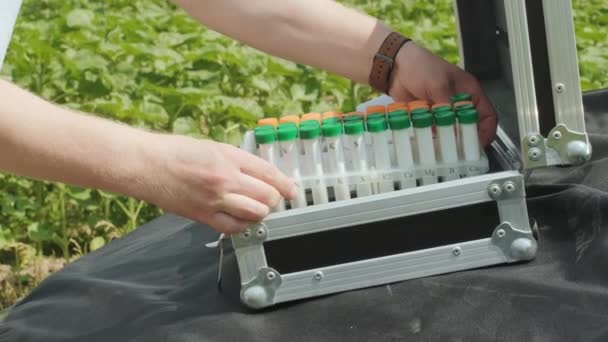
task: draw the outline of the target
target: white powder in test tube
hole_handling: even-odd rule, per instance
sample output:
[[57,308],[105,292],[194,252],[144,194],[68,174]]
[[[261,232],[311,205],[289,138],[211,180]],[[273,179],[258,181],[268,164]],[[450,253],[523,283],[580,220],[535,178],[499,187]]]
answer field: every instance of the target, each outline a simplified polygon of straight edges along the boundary
[[[276,137],[274,128],[269,128],[265,129],[260,129],[255,132],[255,138],[258,145],[259,153],[260,157],[268,162],[273,165],[278,166],[278,152],[276,149]],[[279,203],[272,211],[281,211],[285,210],[285,203],[283,199]]]
[[337,177],[337,184],[333,185],[336,201],[350,199],[350,192],[348,184],[344,176],[346,175],[346,170],[344,158],[341,141],[342,129],[342,125],[338,123],[324,123],[322,127],[322,132],[327,148],[327,168],[329,173]]
[[425,185],[437,183],[436,169],[436,158],[432,133],[433,118],[429,112],[416,114],[412,118],[412,122],[415,129],[415,133],[419,158],[419,162],[423,167],[422,185]]
[[[451,111],[442,111],[435,114],[435,120],[438,130],[439,145],[442,161],[447,164],[456,164],[458,161],[457,142],[454,128],[455,122],[455,114]],[[456,166],[447,168],[447,173],[444,180],[447,181],[458,179],[460,178],[459,169]]]
[[323,175],[323,170],[322,159],[319,141],[320,127],[315,125],[311,124],[306,126],[302,125],[300,127],[300,140],[304,149],[303,160],[305,166],[304,170],[307,172],[306,176],[314,177],[314,183],[311,188],[313,200],[313,204],[323,204],[329,202],[326,184]]
[[367,147],[364,136],[365,127],[363,121],[359,120],[360,121],[353,121],[345,122],[344,126],[345,134],[345,140],[352,164],[352,171],[360,174],[356,187],[356,193],[357,197],[362,197],[372,195],[372,188],[369,182],[370,178],[369,171]]

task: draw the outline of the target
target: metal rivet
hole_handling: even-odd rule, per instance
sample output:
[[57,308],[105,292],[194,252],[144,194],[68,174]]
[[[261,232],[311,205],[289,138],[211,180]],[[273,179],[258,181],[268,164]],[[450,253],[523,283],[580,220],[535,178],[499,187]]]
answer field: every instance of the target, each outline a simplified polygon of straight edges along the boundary
[[495,198],[501,195],[502,191],[501,187],[497,184],[491,184],[489,188],[489,192],[491,197]]
[[513,192],[515,189],[515,185],[512,181],[508,181],[504,183],[503,188],[508,192]]
[[565,89],[565,88],[564,84],[560,83],[556,83],[555,88],[555,90],[559,93],[563,92]]
[[250,233],[248,230],[244,232],[243,235],[244,238],[247,239],[250,237]]
[[528,155],[530,159],[534,161],[538,161],[540,158],[540,157],[542,154],[541,150],[538,148],[532,148],[531,150],[530,148]]
[[324,277],[323,273],[320,271],[319,271],[314,274],[314,279],[318,281],[321,281]]
[[266,276],[268,280],[273,280],[276,276],[277,275],[273,272],[268,272]]
[[452,254],[455,256],[457,256],[461,255],[462,251],[460,247],[456,247],[452,250]]
[[557,131],[555,131],[552,135],[555,140],[557,140],[561,139],[562,135],[561,132]]
[[497,236],[501,238],[505,236],[506,232],[502,229],[499,229],[497,232]]

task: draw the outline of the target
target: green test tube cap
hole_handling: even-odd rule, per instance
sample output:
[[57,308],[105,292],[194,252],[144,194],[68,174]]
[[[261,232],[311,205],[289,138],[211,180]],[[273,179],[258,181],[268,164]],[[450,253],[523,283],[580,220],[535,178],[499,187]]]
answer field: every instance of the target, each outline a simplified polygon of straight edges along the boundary
[[433,123],[433,117],[431,113],[427,111],[426,113],[422,113],[415,115],[412,116],[412,123],[415,128],[423,128],[432,127]]
[[441,111],[436,113],[435,114],[435,122],[437,126],[450,126],[454,124],[455,122],[455,113],[452,111]]
[[471,104],[462,104],[455,108],[457,112],[461,111],[465,111],[468,110],[475,109],[475,106]]
[[352,120],[344,123],[344,130],[346,135],[359,135],[364,133],[365,129],[365,128],[364,124],[362,120]]
[[343,118],[344,123],[345,122],[356,121],[361,121],[363,120],[363,116],[359,115],[350,115],[352,116],[347,116]]
[[273,129],[260,129],[256,131],[255,132],[255,140],[257,144],[266,144],[273,143],[276,139],[275,130]]
[[409,117],[406,115],[394,115],[390,117],[389,118],[389,125],[392,130],[401,130],[409,128],[411,124]]
[[385,131],[388,129],[388,124],[386,119],[384,118],[373,118],[367,121],[367,126],[368,132],[373,133]]
[[445,106],[440,106],[433,109],[432,111],[433,113],[437,113],[443,111],[452,111],[452,107],[447,105],[443,105]]
[[479,113],[474,109],[469,109],[471,110],[459,111],[457,115],[459,123],[464,124],[468,124],[477,123],[479,120]]
[[333,137],[340,136],[342,133],[342,129],[343,131],[342,125],[339,123],[327,123],[329,124],[324,124],[321,129],[322,131],[322,135],[325,137]]
[[412,117],[417,115],[424,114],[429,114],[430,116],[431,112],[428,109],[424,108],[418,108],[412,111],[411,112]]
[[278,141],[288,141],[295,140],[298,136],[298,129],[296,125],[292,123],[291,123],[283,125],[284,124],[282,124],[278,126],[277,131],[277,137]]
[[458,94],[454,94],[451,98],[451,102],[453,103],[461,101],[470,101],[472,100],[472,96],[470,94],[466,93],[456,93]]
[[388,113],[389,121],[392,116],[406,116],[409,114],[403,109],[399,109],[392,111]]
[[318,138],[320,135],[320,127],[317,125],[307,124],[309,125],[302,125],[301,123],[299,133],[300,139],[305,139],[305,140]]
[[325,124],[340,123],[340,119],[336,117],[328,117],[330,118],[323,119],[321,123],[322,127],[323,126],[327,125]]

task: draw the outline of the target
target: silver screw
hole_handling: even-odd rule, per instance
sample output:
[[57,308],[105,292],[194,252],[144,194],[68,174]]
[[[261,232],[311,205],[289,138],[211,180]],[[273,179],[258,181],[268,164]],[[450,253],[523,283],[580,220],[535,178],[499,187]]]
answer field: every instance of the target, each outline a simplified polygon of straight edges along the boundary
[[512,181],[508,181],[504,183],[503,188],[504,186],[505,191],[509,192],[513,192],[515,189],[515,185]]
[[555,88],[556,92],[561,93],[565,90],[565,88],[564,84],[560,83],[556,83]]
[[321,281],[324,277],[323,273],[320,271],[319,271],[314,274],[314,279],[318,281]]
[[535,145],[537,144],[539,140],[538,137],[533,135],[534,136],[530,136],[528,140],[530,145]]
[[499,196],[502,192],[501,187],[497,184],[492,184],[489,189],[490,195],[491,197],[495,198]]
[[452,254],[455,256],[457,256],[461,255],[462,251],[460,247],[456,247],[452,250]]
[[261,238],[262,237],[266,234],[266,232],[264,228],[263,227],[259,227],[261,228],[258,228],[256,232],[257,236]]
[[268,272],[266,276],[268,280],[273,280],[276,276],[277,275],[273,272]]
[[497,232],[497,236],[501,238],[505,236],[506,232],[502,229],[499,229]]
[[561,132],[557,131],[555,131],[552,136],[553,136],[554,139],[557,140],[561,139],[562,135]]
[[533,149],[530,149],[528,154],[530,159],[534,161],[538,161],[539,160],[542,153],[540,149],[536,148],[531,148]]
[[244,232],[243,235],[244,238],[247,239],[250,237],[250,233],[248,229],[247,231]]

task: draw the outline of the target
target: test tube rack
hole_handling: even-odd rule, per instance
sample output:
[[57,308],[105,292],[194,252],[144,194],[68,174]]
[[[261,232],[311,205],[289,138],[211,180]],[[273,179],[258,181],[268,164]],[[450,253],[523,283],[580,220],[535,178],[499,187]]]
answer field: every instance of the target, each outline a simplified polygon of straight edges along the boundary
[[[422,185],[300,208],[274,212],[265,219],[230,237],[236,257],[241,283],[241,300],[248,307],[258,309],[284,302],[434,275],[533,259],[538,247],[538,237],[527,211],[524,176],[536,168],[584,163],[590,158],[591,149],[585,128],[570,0],[455,0],[454,4],[462,66],[478,78],[500,117],[497,138],[482,156],[489,164],[474,165],[487,172],[450,181]],[[393,102],[390,97],[384,95],[358,106],[357,111],[363,111],[367,106]],[[327,185],[336,184],[335,178],[326,175]],[[382,175],[393,175],[403,170],[386,170]],[[414,177],[420,177],[421,168],[415,168]]]

